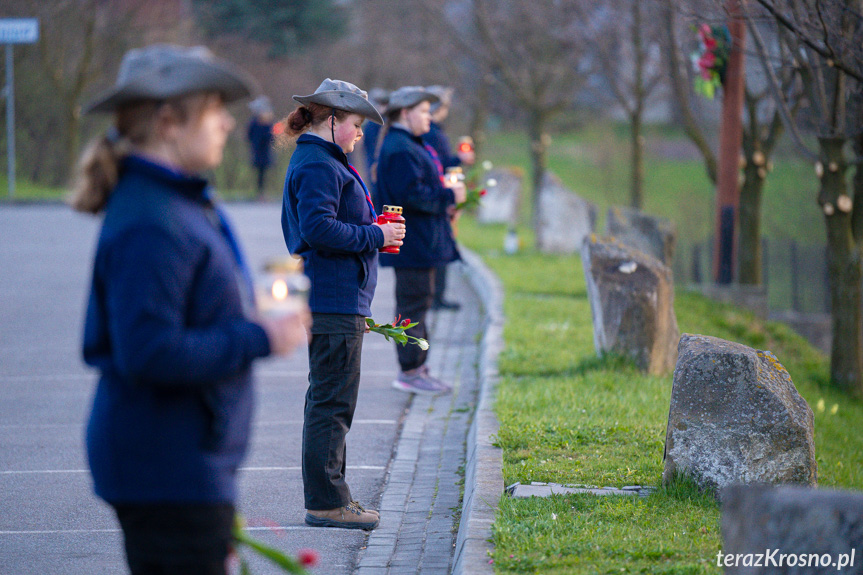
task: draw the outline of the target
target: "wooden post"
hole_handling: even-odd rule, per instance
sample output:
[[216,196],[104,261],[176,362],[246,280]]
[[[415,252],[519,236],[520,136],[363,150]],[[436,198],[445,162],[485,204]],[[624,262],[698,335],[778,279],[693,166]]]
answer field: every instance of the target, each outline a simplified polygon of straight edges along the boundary
[[745,80],[744,61],[745,24],[742,18],[740,3],[745,0],[726,0],[725,7],[728,14],[728,26],[731,38],[731,48],[723,88],[722,117],[720,131],[719,167],[717,180],[715,234],[713,266],[714,281],[723,284],[732,283],[736,271],[736,232],[739,208],[739,160],[742,138],[742,122],[741,118],[744,100],[744,84]]

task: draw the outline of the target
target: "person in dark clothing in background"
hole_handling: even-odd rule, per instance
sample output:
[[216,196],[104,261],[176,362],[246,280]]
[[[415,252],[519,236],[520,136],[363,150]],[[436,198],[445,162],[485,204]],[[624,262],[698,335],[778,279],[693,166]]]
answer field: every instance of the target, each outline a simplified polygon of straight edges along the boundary
[[[363,147],[365,159],[365,169],[369,179],[373,181],[371,176],[379,146],[379,137],[381,125],[371,121],[366,121],[363,126]],[[369,99],[382,116],[386,113],[386,109],[389,99],[389,92],[381,88],[374,88],[369,91]]]
[[249,103],[249,108],[252,114],[247,130],[247,137],[250,145],[252,165],[257,173],[257,193],[258,199],[263,199],[265,195],[266,173],[272,164],[273,127],[274,113],[269,98],[261,96]]
[[[450,142],[443,128],[442,124],[448,117],[452,100],[453,88],[437,85],[427,87],[428,91],[438,97],[438,101],[432,104],[430,109],[432,117],[429,131],[423,135],[423,142],[433,150],[437,157],[444,173],[448,168],[464,166],[472,166],[475,161],[474,152],[457,149],[455,154],[452,153]],[[435,292],[432,309],[458,310],[460,306],[457,302],[447,301],[445,297],[447,270],[447,264],[443,264],[436,269],[435,278]],[[454,228],[458,216],[458,212],[452,212],[450,221]]]
[[364,118],[382,124],[382,118],[367,98],[366,92],[350,83],[327,78],[312,95],[293,97],[301,105],[285,119],[285,139],[297,141],[285,179],[282,215],[282,226],[287,247],[291,253],[302,257],[311,283],[309,302],[313,319],[312,336],[309,346],[309,386],[306,396],[303,433],[302,460],[306,522],[310,526],[374,529],[379,521],[379,512],[366,509],[352,498],[346,479],[346,436],[350,429],[358,397],[362,343],[377,281],[378,249],[387,246],[401,246],[405,233],[405,224],[377,224],[375,211],[366,186],[346,157],[363,135],[362,125]]
[[71,206],[78,211],[105,214],[96,250],[83,339],[84,361],[101,371],[86,431],[87,453],[96,493],[114,508],[123,532],[127,560],[133,575],[224,575],[232,540],[238,469],[248,447],[253,403],[251,363],[257,358],[287,353],[306,339],[307,311],[266,318],[256,315],[250,274],[228,220],[213,199],[207,182],[198,175],[220,164],[225,142],[235,123],[224,104],[250,95],[252,80],[204,48],[156,45],[126,53],[115,86],[86,108],[85,112],[112,112],[116,122],[106,135],[92,142],[82,156]]
[[[432,156],[423,144],[421,136],[428,132],[431,120],[430,104],[437,101],[437,96],[420,87],[402,87],[391,94],[387,115],[388,125],[378,160],[378,179],[375,200],[378,210],[384,204],[402,206],[406,225],[410,231],[399,254],[381,254],[381,265],[395,267],[396,285],[396,314],[420,324],[405,332],[415,337],[427,338],[425,318],[432,301],[436,268],[459,258],[449,223],[449,216],[454,205],[465,200],[465,186],[460,182],[446,187]],[[445,393],[451,389],[449,385],[430,375],[426,362],[428,352],[419,346],[396,346],[401,371],[392,384],[396,389],[421,394]]]

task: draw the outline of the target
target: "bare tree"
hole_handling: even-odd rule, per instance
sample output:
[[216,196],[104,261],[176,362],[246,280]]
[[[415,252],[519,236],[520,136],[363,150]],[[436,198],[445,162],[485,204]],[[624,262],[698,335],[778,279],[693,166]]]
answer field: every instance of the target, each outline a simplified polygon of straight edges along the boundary
[[660,7],[660,16],[666,33],[664,45],[664,52],[669,75],[669,80],[673,96],[678,106],[683,126],[684,132],[697,148],[704,159],[706,173],[711,182],[716,183],[718,175],[717,159],[714,150],[695,113],[692,101],[691,79],[689,70],[690,66],[683,50],[687,44],[681,36],[682,25],[677,3],[672,0],[663,0]]
[[14,13],[40,19],[40,41],[34,45],[22,48],[18,67],[25,71],[21,80],[19,102],[24,135],[22,162],[30,164],[29,176],[43,176],[39,167],[47,168],[47,180],[54,185],[64,182],[77,156],[82,126],[80,107],[83,99],[92,92],[94,86],[107,84],[106,70],[116,70],[116,63],[129,44],[137,38],[134,16],[136,9],[132,2],[117,0],[54,0],[47,2],[28,0],[14,0]]
[[658,7],[656,0],[625,0],[610,4],[608,9],[593,14],[584,13],[582,17],[587,29],[587,37],[597,58],[598,72],[605,77],[615,99],[628,118],[631,130],[631,172],[630,205],[637,209],[643,209],[644,149],[643,125],[645,109],[651,96],[664,77],[659,60],[661,36],[666,33],[659,20],[649,17]]
[[546,168],[547,150],[550,140],[547,130],[548,122],[557,114],[571,106],[575,95],[585,83],[587,75],[584,59],[585,44],[581,28],[579,0],[510,0],[503,2],[492,2],[488,0],[474,0],[469,9],[470,36],[461,36],[460,41],[493,79],[495,85],[502,86],[506,97],[526,115],[532,167],[533,201],[533,221],[538,246],[542,246],[542,231],[538,225],[541,185]]
[[81,124],[80,105],[85,94],[92,85],[102,79],[109,62],[126,49],[132,21],[132,12],[126,9],[96,0],[66,0],[51,3],[45,6],[43,25],[44,40],[39,43],[39,61],[41,69],[53,92],[61,104],[64,127],[62,152],[64,172],[57,173],[64,181],[75,160],[79,149]]
[[[831,381],[839,388],[863,395],[863,324],[861,314],[863,267],[863,166],[863,119],[861,115],[861,66],[863,42],[863,2],[859,0],[793,0],[779,4],[771,0],[757,0],[757,4],[769,13],[771,22],[786,45],[792,58],[777,62],[768,51],[754,11],[748,13],[747,24],[787,129],[801,153],[813,162],[820,185],[817,200],[823,211],[827,235],[832,317]],[[809,108],[812,127],[817,140],[817,150],[809,147],[793,121],[789,104],[776,73],[782,66],[792,66],[799,71]],[[849,195],[847,172],[852,166],[856,171],[851,181],[853,197]],[[848,155],[848,143],[852,144],[853,156]]]
[[[747,285],[762,285],[763,254],[761,238],[762,199],[765,182],[772,167],[772,156],[784,131],[781,113],[770,94],[770,90],[765,78],[750,66],[746,81],[745,94],[745,115],[742,138],[743,158],[743,177],[740,190],[738,252],[739,283]],[[798,75],[793,67],[777,69],[777,78],[780,82],[782,91],[790,106],[790,115],[795,118],[801,102],[802,92]],[[786,46],[774,40],[772,53],[778,58],[788,57]]]

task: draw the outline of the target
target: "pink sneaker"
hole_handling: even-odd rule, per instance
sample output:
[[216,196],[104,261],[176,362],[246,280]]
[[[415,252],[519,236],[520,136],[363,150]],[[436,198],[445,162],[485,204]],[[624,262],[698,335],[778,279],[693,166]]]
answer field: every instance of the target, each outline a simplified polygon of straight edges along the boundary
[[435,395],[449,391],[448,387],[442,388],[437,381],[430,377],[422,371],[422,367],[415,370],[411,370],[411,373],[401,372],[397,378],[392,382],[392,386],[396,389],[407,392],[423,395]]

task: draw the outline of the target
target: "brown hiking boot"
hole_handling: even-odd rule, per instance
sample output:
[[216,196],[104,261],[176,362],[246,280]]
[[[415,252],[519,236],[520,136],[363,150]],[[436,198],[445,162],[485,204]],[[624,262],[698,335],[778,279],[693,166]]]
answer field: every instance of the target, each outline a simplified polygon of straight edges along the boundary
[[307,510],[305,521],[307,525],[319,527],[335,527],[339,528],[371,530],[376,528],[379,523],[379,513],[366,510],[359,503],[352,501],[343,507],[327,510]]

